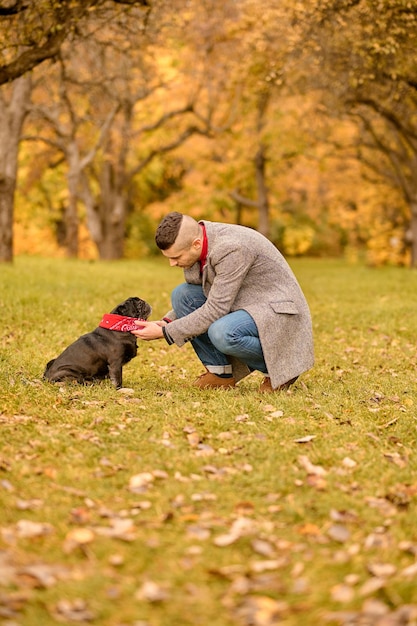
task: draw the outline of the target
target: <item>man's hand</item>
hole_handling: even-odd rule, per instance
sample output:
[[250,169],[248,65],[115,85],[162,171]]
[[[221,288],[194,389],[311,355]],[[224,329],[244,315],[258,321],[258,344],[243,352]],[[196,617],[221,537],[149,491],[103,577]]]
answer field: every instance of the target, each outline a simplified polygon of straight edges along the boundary
[[147,341],[163,338],[163,334],[162,327],[166,326],[166,322],[162,320],[148,322],[144,321],[140,321],[134,322],[139,326],[138,330],[134,330],[130,332],[140,339]]

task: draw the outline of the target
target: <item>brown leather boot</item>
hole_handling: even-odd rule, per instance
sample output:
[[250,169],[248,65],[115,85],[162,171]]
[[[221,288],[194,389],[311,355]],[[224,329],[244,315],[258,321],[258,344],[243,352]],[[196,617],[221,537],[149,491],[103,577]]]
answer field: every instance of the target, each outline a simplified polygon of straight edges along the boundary
[[235,387],[235,380],[233,377],[227,378],[223,378],[213,373],[207,371],[201,375],[193,382],[192,385],[201,389],[218,388],[229,389]]
[[259,392],[269,392],[269,393],[287,390],[298,378],[299,377],[296,377],[274,389],[273,389],[271,384],[270,377],[265,377],[261,384],[259,388]]

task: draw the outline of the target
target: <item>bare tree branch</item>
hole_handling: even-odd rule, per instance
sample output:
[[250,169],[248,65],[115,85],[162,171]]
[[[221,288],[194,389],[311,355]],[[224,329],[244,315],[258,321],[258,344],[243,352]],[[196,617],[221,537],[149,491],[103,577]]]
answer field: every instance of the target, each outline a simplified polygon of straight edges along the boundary
[[173,141],[160,147],[151,150],[147,156],[134,168],[129,172],[129,178],[132,178],[141,171],[156,157],[161,154],[166,153],[173,150],[181,145],[191,136],[195,134],[207,135],[208,134],[195,126],[190,126]]
[[118,103],[109,114],[100,129],[99,136],[95,144],[91,149],[80,162],[80,169],[83,170],[93,159],[97,153],[98,150],[102,145],[107,136],[110,127],[117,113],[120,109],[120,105]]
[[[20,52],[13,60],[0,66],[0,85],[12,81],[31,70],[46,60],[55,58],[64,42],[84,17],[87,19],[91,8],[92,7],[106,4],[103,0],[78,0],[74,2],[62,0],[54,5],[48,30],[41,34],[43,39]],[[22,15],[31,9],[31,5],[23,0],[17,0],[11,7],[0,7],[0,17],[11,18],[18,14]],[[150,9],[148,0],[112,0],[113,5],[140,6]],[[14,23],[14,27],[18,27],[18,23]]]
[[173,118],[179,115],[189,112],[193,111],[193,106],[189,104],[183,107],[166,113],[161,116],[157,121],[152,124],[146,125],[140,128],[139,133],[146,132],[150,132],[155,130],[161,127],[164,123]]
[[256,201],[251,200],[241,195],[237,190],[233,190],[228,194],[236,203],[249,207],[255,208],[259,208],[259,203]]
[[5,16],[3,17],[15,15],[27,9],[29,5],[24,2],[20,0],[16,0],[16,1],[13,5],[6,7],[4,7],[0,6],[0,16]]

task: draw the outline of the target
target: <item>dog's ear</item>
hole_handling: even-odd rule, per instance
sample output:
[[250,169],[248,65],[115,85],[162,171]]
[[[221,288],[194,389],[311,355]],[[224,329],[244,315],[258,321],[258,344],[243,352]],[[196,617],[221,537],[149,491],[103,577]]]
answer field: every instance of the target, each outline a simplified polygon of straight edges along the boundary
[[116,307],[111,313],[124,316],[144,319],[148,318],[152,310],[150,305],[145,301],[138,297],[132,297],[127,299]]
[[110,313],[129,317],[135,317],[136,306],[134,302],[135,298],[128,298],[117,306]]
[[55,358],[51,360],[47,363],[47,364],[45,368],[45,372],[47,372],[53,364],[54,363],[56,359]]

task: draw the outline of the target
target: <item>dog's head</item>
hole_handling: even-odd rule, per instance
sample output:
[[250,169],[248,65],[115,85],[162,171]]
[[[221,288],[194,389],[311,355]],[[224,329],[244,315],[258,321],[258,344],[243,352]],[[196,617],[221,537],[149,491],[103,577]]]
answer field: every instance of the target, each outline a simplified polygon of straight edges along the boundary
[[152,309],[150,305],[145,301],[138,297],[130,297],[113,309],[111,312],[113,314],[142,319],[145,320],[148,318],[151,313]]

